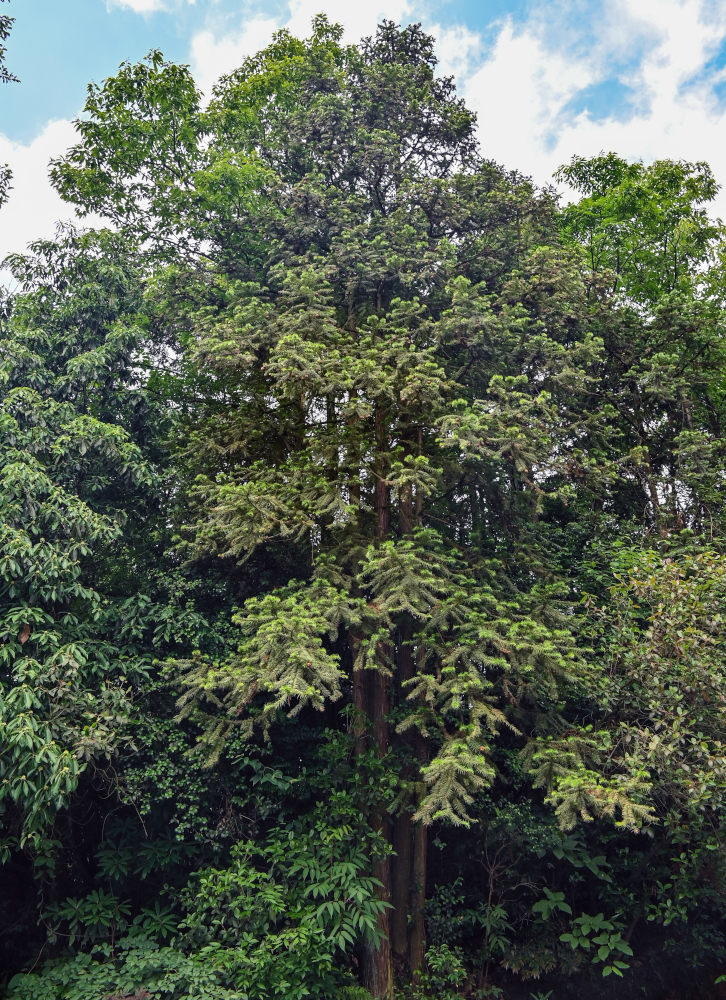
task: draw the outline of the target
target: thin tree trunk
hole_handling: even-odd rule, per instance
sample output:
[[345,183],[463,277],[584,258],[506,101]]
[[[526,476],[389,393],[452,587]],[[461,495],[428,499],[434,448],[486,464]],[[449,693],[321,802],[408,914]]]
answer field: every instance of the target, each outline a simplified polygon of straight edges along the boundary
[[[425,953],[425,925],[424,920],[427,884],[427,849],[428,845],[427,828],[420,820],[413,827],[413,878],[411,890],[411,925],[409,943],[409,963],[414,983],[418,982],[423,965]],[[419,771],[426,765],[428,758],[426,742],[420,731],[416,738],[416,746]],[[418,806],[426,792],[422,781],[419,777],[418,790]]]

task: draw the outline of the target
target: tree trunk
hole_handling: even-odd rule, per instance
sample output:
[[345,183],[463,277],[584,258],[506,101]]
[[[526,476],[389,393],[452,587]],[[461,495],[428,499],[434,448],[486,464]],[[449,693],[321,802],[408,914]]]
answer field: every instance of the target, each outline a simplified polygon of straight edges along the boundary
[[[377,946],[369,945],[364,949],[363,984],[376,1000],[393,1000],[393,985],[390,910],[388,906],[378,918],[379,941]],[[390,649],[384,646],[380,650],[380,669],[368,672],[369,713],[374,747],[379,757],[385,757],[389,748],[390,680],[387,661],[390,657]],[[378,406],[375,417],[376,451],[374,498],[376,540],[381,543],[389,535],[389,512],[388,489],[385,476],[387,465],[388,429],[383,410]],[[373,874],[380,882],[379,898],[390,904],[391,898],[391,857],[387,856],[373,863]],[[391,838],[390,822],[382,803],[372,811],[370,823],[389,843]]]
[[365,670],[356,668],[356,664],[360,649],[361,637],[359,632],[351,632],[349,640],[353,667],[353,706],[354,710],[353,723],[353,728],[355,743],[355,756],[360,757],[364,751],[368,718],[367,678]]
[[[383,927],[379,925],[379,929],[383,935],[377,948],[367,942],[364,950],[363,959],[363,985],[376,1000],[393,1000],[393,981],[389,934],[388,926]],[[374,866],[374,876],[380,877],[376,871]],[[388,922],[387,913],[384,919]]]
[[414,825],[413,848],[413,882],[411,894],[411,924],[409,946],[409,962],[414,982],[418,981],[423,964],[425,952],[425,941],[424,910],[426,898],[427,854],[427,829],[421,821]]
[[408,927],[410,890],[411,886],[412,834],[410,813],[404,808],[396,818],[394,828],[394,849],[392,891],[392,946],[395,957],[402,964],[408,961]]

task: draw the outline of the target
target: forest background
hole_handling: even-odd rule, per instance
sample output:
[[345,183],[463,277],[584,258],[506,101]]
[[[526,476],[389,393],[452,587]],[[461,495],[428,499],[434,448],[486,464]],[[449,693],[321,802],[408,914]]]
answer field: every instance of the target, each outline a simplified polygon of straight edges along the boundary
[[8,260],[17,288],[2,299],[0,626],[2,630],[0,956],[8,998],[511,997],[705,995],[724,971],[724,499],[724,237],[708,210],[719,190],[706,163],[573,157],[560,174],[580,197],[570,205],[481,155],[472,114],[437,68],[433,40],[418,27],[383,22],[375,36],[351,47],[322,16],[304,42],[285,32],[219,83],[205,105],[188,69],[155,52],[90,89],[76,144],[52,166],[53,185],[78,212],[107,220],[109,228],[67,229]]

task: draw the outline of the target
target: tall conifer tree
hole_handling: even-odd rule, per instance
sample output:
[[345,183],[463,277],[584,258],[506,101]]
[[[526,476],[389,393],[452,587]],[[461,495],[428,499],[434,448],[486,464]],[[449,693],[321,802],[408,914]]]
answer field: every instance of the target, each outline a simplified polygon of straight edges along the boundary
[[[209,742],[216,746],[241,712],[267,733],[279,714],[347,701],[358,752],[396,763],[400,780],[393,807],[384,794],[371,803],[370,822],[394,844],[396,853],[373,861],[383,898],[390,906],[365,954],[364,981],[375,997],[392,993],[392,951],[416,972],[423,960],[427,825],[435,820],[466,824],[473,796],[495,778],[490,749],[501,730],[530,733],[539,713],[546,716],[577,661],[572,635],[536,592],[550,569],[531,556],[527,527],[564,464],[563,438],[575,441],[582,428],[567,403],[583,384],[598,349],[577,326],[584,298],[575,271],[557,245],[552,203],[524,181],[478,158],[472,116],[455,97],[451,81],[437,79],[431,41],[417,28],[384,27],[359,50],[341,48],[337,33],[321,20],[310,43],[285,37],[219,85],[206,123],[211,135],[202,190],[220,175],[248,185],[236,228],[228,216],[213,221],[225,251],[209,276],[208,305],[194,315],[195,358],[209,376],[194,435],[201,517],[195,530],[197,551],[239,560],[281,538],[305,553],[301,578],[246,604],[238,616],[241,646],[223,662],[190,664],[184,708],[213,705]],[[71,178],[78,150],[58,170]]]

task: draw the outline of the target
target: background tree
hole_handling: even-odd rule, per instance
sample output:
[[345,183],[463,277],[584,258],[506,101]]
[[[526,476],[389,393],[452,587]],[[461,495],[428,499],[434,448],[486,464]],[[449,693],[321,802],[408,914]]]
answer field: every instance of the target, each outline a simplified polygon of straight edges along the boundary
[[[4,83],[11,82],[17,82],[17,78],[7,68],[5,57],[7,48],[4,44],[10,33],[14,19],[6,14],[0,14],[0,82]],[[10,169],[7,164],[1,164],[0,169],[0,207],[7,198],[12,176]]]
[[5,59],[7,47],[3,44],[9,36],[14,20],[15,19],[5,13],[0,16],[0,82],[17,82],[17,78],[8,70]]

